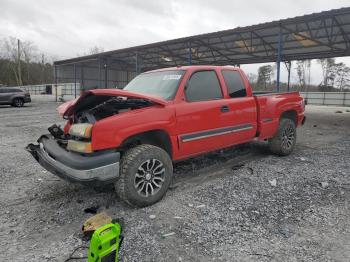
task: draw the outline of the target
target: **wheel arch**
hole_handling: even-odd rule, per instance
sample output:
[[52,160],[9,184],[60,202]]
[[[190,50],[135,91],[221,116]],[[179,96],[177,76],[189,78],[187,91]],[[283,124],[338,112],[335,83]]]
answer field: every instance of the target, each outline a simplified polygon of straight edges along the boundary
[[280,120],[285,118],[290,119],[295,123],[296,126],[297,124],[297,111],[295,110],[286,110],[288,111],[284,111],[280,116]]
[[24,98],[20,96],[15,96],[11,98],[11,103],[14,103],[15,99],[21,99],[24,103]]
[[169,155],[171,159],[173,155],[173,148],[169,134],[164,130],[162,129],[153,129],[155,130],[151,130],[132,135],[122,141],[121,146],[123,148],[130,148],[136,146],[136,145],[147,144],[153,145],[161,148],[167,152]]

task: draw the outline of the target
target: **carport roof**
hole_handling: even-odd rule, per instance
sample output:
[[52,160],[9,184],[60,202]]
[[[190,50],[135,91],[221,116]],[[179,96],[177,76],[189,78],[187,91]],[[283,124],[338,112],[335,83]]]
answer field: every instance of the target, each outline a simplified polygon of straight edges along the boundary
[[259,63],[266,62],[273,62],[277,60],[279,42],[281,46],[281,60],[284,61],[350,56],[350,7],[337,9],[265,23],[210,33],[197,35],[111,51],[66,60],[56,61],[54,65],[83,64],[98,61],[108,65],[117,64],[126,68],[141,68],[146,70],[164,67],[192,64],[214,64],[218,65]]

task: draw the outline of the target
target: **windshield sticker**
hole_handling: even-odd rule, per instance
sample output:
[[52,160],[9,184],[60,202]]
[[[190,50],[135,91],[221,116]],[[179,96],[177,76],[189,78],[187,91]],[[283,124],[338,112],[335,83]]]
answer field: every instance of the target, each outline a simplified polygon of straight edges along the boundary
[[181,75],[165,75],[163,78],[163,80],[179,80],[181,77]]

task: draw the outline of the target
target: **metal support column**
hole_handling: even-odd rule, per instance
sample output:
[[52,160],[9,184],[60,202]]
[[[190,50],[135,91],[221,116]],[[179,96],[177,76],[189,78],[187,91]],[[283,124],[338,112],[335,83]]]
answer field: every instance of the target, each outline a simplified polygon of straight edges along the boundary
[[104,77],[105,83],[104,87],[107,88],[108,88],[108,69],[107,60],[104,60]]
[[277,60],[276,65],[277,63],[277,78],[276,85],[277,83],[276,89],[277,87],[277,92],[281,91],[280,90],[280,64],[281,60],[282,46],[282,30],[280,25],[280,29],[278,39],[278,47]]
[[99,73],[98,84],[98,88],[101,88],[102,84],[101,86],[101,58],[100,57],[98,58],[99,64]]
[[138,74],[138,69],[139,71],[138,64],[138,52],[136,52],[135,57],[135,70],[137,76]]
[[75,99],[77,97],[77,93],[76,78],[76,64],[74,64],[74,93]]
[[192,65],[192,52],[191,41],[189,41],[189,48],[188,53],[189,51],[188,56],[188,61],[189,65]]
[[82,63],[81,65],[81,89],[83,92],[85,87],[84,86],[84,68]]
[[54,76],[55,90],[55,100],[57,103],[57,88],[58,80],[57,71],[57,67],[58,66],[54,65]]

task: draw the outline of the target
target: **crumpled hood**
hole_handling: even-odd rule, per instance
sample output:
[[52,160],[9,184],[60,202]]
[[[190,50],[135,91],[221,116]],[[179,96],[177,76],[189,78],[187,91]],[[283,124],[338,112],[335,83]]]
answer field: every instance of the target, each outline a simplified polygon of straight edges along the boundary
[[138,93],[131,92],[119,89],[93,89],[95,90],[90,90],[86,91],[80,96],[75,99],[62,104],[57,109],[58,113],[62,116],[64,117],[68,117],[73,114],[75,105],[76,105],[88,95],[92,94],[95,95],[104,95],[117,96],[142,99],[161,105],[165,106],[168,102],[168,101],[158,97],[153,96],[145,95]]

